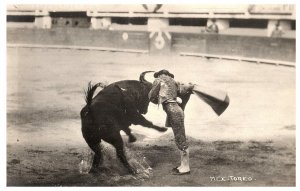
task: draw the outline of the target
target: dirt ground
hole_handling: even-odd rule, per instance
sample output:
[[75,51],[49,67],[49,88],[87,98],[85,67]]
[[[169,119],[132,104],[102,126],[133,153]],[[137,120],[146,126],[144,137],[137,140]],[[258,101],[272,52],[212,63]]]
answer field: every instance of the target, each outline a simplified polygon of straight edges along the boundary
[[[165,56],[103,52],[48,49],[7,48],[7,69],[7,186],[295,186],[295,98],[295,68],[224,60],[209,60],[189,57]],[[129,144],[125,135],[123,137],[126,144],[126,153],[130,163],[141,171],[137,176],[129,175],[126,170],[116,158],[113,148],[107,144],[103,143],[104,162],[99,173],[95,175],[80,173],[80,164],[82,160],[88,169],[93,155],[82,138],[79,111],[85,105],[83,90],[89,82],[112,82],[125,79],[137,79],[141,72],[147,70],[158,70],[163,68],[171,70],[178,81],[191,82],[227,91],[231,101],[229,108],[218,118],[209,107],[193,95],[185,111],[185,124],[190,146],[190,158],[191,174],[183,176],[172,175],[169,170],[178,165],[180,157],[175,145],[171,128],[164,134],[138,126],[132,126],[133,132],[138,138],[137,142]],[[165,112],[151,103],[146,117],[159,125],[163,125],[165,120]],[[154,80],[150,74],[148,80]]]

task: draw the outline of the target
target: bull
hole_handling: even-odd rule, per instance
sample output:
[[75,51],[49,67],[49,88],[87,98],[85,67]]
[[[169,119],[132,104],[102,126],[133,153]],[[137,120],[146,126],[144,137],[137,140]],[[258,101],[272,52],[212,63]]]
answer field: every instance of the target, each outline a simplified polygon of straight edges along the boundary
[[123,130],[129,137],[129,142],[133,142],[137,139],[132,134],[129,126],[133,124],[155,129],[156,130],[163,132],[167,130],[167,128],[155,125],[150,121],[145,118],[142,114],[147,114],[149,102],[148,94],[153,84],[145,80],[145,74],[152,71],[145,71],[140,76],[140,80],[125,80],[113,83],[105,87],[93,98],[93,95],[98,87],[103,85],[100,83],[93,85],[89,84],[86,93],[86,106],[83,107],[80,113],[82,129],[82,134],[89,147],[90,147],[95,154],[93,160],[92,166],[89,172],[94,173],[98,171],[97,169],[102,162],[103,161],[100,144],[102,140],[109,143],[115,147],[117,156],[130,173],[134,174],[136,171],[128,162],[124,153],[123,141],[119,131]]
[[[88,145],[95,153],[90,173],[96,172],[99,165],[102,161],[102,156],[100,144],[102,140],[111,144],[115,147],[117,156],[130,173],[135,173],[135,171],[128,162],[125,156],[123,142],[120,132],[122,129],[129,137],[129,142],[133,142],[137,140],[132,134],[129,126],[133,124],[155,129],[155,130],[163,132],[167,130],[167,128],[155,125],[150,121],[145,118],[142,114],[146,114],[148,110],[149,100],[148,96],[153,84],[145,80],[145,74],[153,71],[146,71],[141,74],[139,81],[135,80],[125,80],[113,83],[105,87],[100,83],[93,85],[93,86],[89,83],[86,93],[86,106],[83,107],[80,113],[82,126],[82,134]],[[220,91],[212,91],[199,86],[195,84],[185,84],[178,82],[178,93],[177,95],[181,100],[180,106],[183,111],[190,98],[191,94],[195,94],[211,107],[219,116],[225,111],[229,104],[229,98],[226,92]],[[103,89],[93,99],[93,94],[100,85]],[[166,127],[170,126],[168,117],[166,120]]]

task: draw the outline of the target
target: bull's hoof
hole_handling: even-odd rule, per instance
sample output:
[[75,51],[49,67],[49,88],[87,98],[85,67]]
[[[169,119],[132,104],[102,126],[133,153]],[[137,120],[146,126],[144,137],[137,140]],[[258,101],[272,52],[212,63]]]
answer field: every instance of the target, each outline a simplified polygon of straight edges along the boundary
[[165,132],[169,129],[164,127],[160,127],[156,129],[161,132]]
[[130,174],[134,175],[138,174],[138,171],[135,169],[132,168],[128,169],[128,170]]
[[168,128],[164,127],[160,127],[155,125],[150,128],[152,128],[160,132],[164,132],[168,130]]
[[129,135],[129,141],[128,139],[129,143],[137,142],[135,141],[137,140],[135,136],[131,135],[130,137]]
[[107,167],[102,166],[98,166],[100,167],[91,168],[89,172],[89,174],[96,174],[94,175],[99,174],[109,174],[111,171],[111,169]]
[[99,173],[99,170],[96,168],[91,168],[89,172],[89,174],[95,174]]

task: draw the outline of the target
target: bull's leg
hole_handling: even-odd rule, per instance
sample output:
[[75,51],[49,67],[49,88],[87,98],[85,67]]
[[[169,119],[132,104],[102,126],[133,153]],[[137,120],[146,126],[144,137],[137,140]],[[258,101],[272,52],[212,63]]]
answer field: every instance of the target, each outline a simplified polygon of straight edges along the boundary
[[131,143],[136,141],[137,140],[135,136],[131,133],[131,129],[127,126],[123,128],[123,130],[129,137],[128,141]]
[[163,132],[167,131],[168,129],[164,127],[160,127],[156,125],[155,125],[150,121],[145,118],[145,117],[140,114],[136,114],[135,116],[130,119],[132,119],[132,123],[136,125],[140,125],[146,127],[154,129],[158,131]]
[[128,162],[124,152],[123,141],[122,144],[118,143],[117,142],[114,146],[116,149],[116,153],[118,157],[125,167],[128,169],[129,173],[134,174],[136,174],[136,171],[132,168]]
[[148,127],[151,128],[161,132],[164,132],[168,130],[168,128],[164,127],[160,127],[156,125],[152,124],[152,125]]
[[100,142],[91,144],[89,144],[89,147],[93,150],[95,154],[93,160],[92,166],[89,172],[90,173],[96,173],[97,171],[98,166],[103,162],[103,159],[101,149],[101,145],[100,147],[101,139]]
[[128,170],[131,174],[135,174],[136,173],[134,169],[135,168],[132,168],[128,162],[124,152],[124,147],[122,138],[120,134],[118,133],[117,135],[116,133],[113,139],[114,140],[107,141],[110,143],[115,147],[117,156],[123,164]]

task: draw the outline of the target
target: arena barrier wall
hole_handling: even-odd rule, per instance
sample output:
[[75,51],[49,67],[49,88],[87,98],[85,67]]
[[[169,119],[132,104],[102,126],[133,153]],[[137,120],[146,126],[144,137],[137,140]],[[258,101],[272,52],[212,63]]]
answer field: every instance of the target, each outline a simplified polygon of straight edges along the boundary
[[116,50],[142,50],[148,52],[149,46],[149,40],[148,33],[144,32],[119,31],[97,30],[93,30],[77,28],[56,28],[54,29],[7,29],[7,44],[22,44],[45,45],[45,47],[50,44],[53,48],[55,44],[56,45],[68,47],[76,46],[77,47],[81,46],[96,47],[102,47],[101,51],[105,48]]
[[[247,36],[231,35],[200,34],[182,33],[171,33],[171,43],[165,43],[167,49],[170,49],[172,53],[180,54],[183,52],[188,54],[198,53],[205,54],[235,56],[239,57],[252,58],[282,61],[285,62],[295,62],[296,58],[296,48],[295,39]],[[10,44],[40,45],[51,46],[59,45],[61,48],[70,46],[75,47],[91,47],[91,49],[107,50],[118,51],[140,52],[144,53],[151,52],[159,52],[159,50],[154,50],[153,41],[149,37],[150,32],[120,31],[98,30],[94,30],[75,28],[36,29],[7,28],[7,43]]]
[[235,56],[253,58],[261,59],[278,60],[282,61],[295,62],[295,50],[296,48],[295,39],[274,38],[266,37],[242,36],[234,35],[230,35],[200,34],[202,35],[194,34],[188,34],[172,33],[172,47],[173,51],[178,52],[202,53],[205,54],[220,55]]

